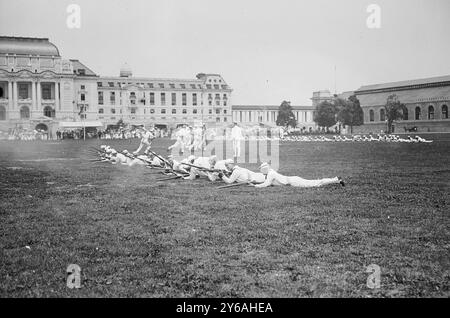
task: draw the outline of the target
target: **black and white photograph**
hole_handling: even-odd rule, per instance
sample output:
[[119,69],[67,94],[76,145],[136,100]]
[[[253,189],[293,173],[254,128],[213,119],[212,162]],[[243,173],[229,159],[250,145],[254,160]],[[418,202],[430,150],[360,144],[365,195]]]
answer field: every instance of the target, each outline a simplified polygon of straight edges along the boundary
[[276,313],[283,309],[276,299],[357,298],[450,298],[450,0],[99,0],[0,0],[0,298],[127,298],[172,299],[165,308],[167,313]]

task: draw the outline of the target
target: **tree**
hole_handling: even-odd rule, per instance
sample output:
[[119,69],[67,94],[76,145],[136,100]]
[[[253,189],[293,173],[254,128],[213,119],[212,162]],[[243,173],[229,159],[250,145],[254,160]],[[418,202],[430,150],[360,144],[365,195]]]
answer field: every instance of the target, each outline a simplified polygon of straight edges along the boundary
[[399,101],[397,96],[395,94],[391,94],[393,95],[388,96],[387,101],[385,106],[385,110],[388,128],[388,133],[392,133],[392,125],[395,120],[398,120],[403,119],[403,116],[406,110],[406,106]]
[[336,99],[335,104],[337,108],[337,119],[343,124],[350,127],[350,133],[353,133],[353,126],[361,126],[364,122],[364,118],[363,111],[360,105],[359,101],[355,95],[351,95],[347,100],[340,99]]
[[318,126],[322,127],[326,127],[328,128],[336,124],[336,117],[337,109],[334,103],[331,103],[327,101],[324,101],[317,105],[315,114],[314,119]]
[[276,121],[277,126],[283,126],[287,128],[288,126],[296,128],[295,127],[297,126],[297,122],[294,115],[292,111],[292,108],[289,101],[283,101],[279,108],[278,115],[278,117]]

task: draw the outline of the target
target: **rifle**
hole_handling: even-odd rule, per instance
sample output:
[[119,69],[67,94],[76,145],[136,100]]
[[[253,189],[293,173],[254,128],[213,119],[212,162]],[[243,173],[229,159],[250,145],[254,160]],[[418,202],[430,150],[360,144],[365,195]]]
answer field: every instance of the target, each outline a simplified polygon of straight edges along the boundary
[[171,167],[172,167],[172,163],[171,165],[170,162],[164,158],[160,156],[151,150],[149,149],[148,151],[154,155],[156,157],[162,161],[166,164],[170,166]]
[[221,189],[235,187],[243,185],[254,185],[250,182],[242,182],[238,183],[235,183],[222,186],[217,187],[217,189]]
[[176,176],[167,177],[167,178],[157,179],[154,181],[165,181],[177,179],[184,177],[181,175],[174,175]]
[[131,159],[137,159],[145,163],[146,165],[147,166],[152,168],[156,168],[156,169],[158,168],[163,169],[163,167],[154,165],[152,164],[148,161],[144,159],[140,158],[137,156],[131,155],[133,154],[128,154],[128,155],[122,152],[122,154]]
[[228,172],[227,170],[217,169],[211,169],[194,165],[189,163],[181,163],[181,165],[185,165],[201,170],[209,172],[217,172],[221,173],[219,172],[225,173],[223,172]]

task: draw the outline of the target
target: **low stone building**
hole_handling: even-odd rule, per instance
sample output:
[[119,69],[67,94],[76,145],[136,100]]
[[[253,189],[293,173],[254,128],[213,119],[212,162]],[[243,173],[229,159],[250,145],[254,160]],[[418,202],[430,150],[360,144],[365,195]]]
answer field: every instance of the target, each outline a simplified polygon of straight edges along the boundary
[[364,113],[364,125],[354,128],[354,133],[379,133],[387,130],[386,114],[384,109],[387,99],[390,95],[395,94],[400,102],[406,105],[407,111],[404,115],[404,119],[394,122],[394,132],[400,133],[416,127],[418,132],[450,132],[449,106],[450,106],[450,76],[445,76],[389,83],[373,85],[363,86],[354,92],[359,100]]

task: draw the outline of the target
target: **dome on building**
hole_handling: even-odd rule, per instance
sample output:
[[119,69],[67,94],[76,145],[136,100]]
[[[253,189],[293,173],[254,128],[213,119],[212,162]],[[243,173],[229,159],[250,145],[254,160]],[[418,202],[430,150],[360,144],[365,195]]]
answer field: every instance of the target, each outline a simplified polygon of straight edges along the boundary
[[130,66],[126,63],[124,64],[123,64],[120,70],[120,77],[131,77],[132,75],[132,70]]
[[36,55],[43,56],[54,56],[58,57],[60,56],[58,48],[50,42],[48,38],[41,38],[19,37],[0,36],[0,53],[5,54],[29,55],[36,56]]

